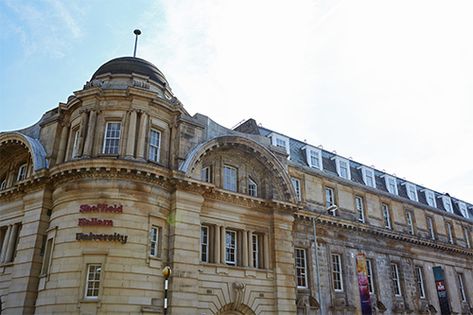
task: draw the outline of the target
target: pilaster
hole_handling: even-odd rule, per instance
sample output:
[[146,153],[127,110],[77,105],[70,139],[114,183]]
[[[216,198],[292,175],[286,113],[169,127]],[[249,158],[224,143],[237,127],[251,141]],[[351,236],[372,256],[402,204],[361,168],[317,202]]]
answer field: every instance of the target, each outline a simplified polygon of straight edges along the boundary
[[[42,243],[42,237],[48,226],[48,221],[47,210],[50,204],[50,195],[48,191],[39,191],[25,196],[24,203],[24,214],[22,220],[22,227],[19,231],[19,237],[15,259],[11,277],[11,282],[9,291],[2,309],[8,314],[33,314],[37,295],[39,276],[41,268],[42,259],[40,255],[40,251]],[[12,227],[11,237],[14,237],[14,231]]]
[[200,213],[204,198],[198,193],[177,190],[173,193],[172,200],[170,226],[170,261],[173,273],[171,277],[169,295],[170,297],[169,302],[170,314],[194,314],[199,305],[198,292],[198,271],[200,263],[199,258],[200,232]]
[[293,234],[292,232],[294,219],[291,213],[275,210],[274,209],[273,216],[274,255],[275,285],[275,293],[277,314],[296,314],[296,297],[295,282]]

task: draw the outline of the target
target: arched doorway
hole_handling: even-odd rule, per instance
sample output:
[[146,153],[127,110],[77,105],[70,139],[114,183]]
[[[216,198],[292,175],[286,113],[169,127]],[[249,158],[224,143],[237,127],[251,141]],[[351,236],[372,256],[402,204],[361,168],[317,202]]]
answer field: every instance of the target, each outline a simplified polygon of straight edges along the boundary
[[237,306],[233,303],[229,303],[222,307],[216,314],[217,315],[256,315],[254,311],[251,308],[244,304],[240,304]]

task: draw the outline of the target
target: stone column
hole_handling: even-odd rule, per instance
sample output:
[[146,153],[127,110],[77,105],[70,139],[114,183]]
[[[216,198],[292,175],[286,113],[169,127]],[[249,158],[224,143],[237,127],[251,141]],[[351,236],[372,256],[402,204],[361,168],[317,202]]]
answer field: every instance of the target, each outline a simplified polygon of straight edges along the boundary
[[97,114],[95,110],[92,110],[90,113],[88,123],[87,133],[85,141],[84,148],[83,156],[88,157],[92,156],[91,155],[94,139],[95,131],[95,127]]
[[247,231],[242,231],[242,246],[242,260],[243,267],[248,267],[248,258],[252,256],[250,256],[248,255],[249,251],[248,250],[248,233],[252,233]]
[[292,231],[294,218],[292,214],[286,211],[275,209],[273,213],[274,256],[274,269],[275,306],[278,314],[296,314],[296,300],[295,279],[294,256],[293,235]]
[[62,126],[60,138],[59,148],[58,148],[56,164],[59,164],[64,162],[65,161],[67,142],[67,140],[69,132],[69,128],[64,121],[63,123],[62,121],[61,126]]
[[199,306],[198,289],[199,284],[200,252],[199,248],[200,240],[200,215],[201,209],[204,199],[200,194],[177,189],[173,194],[172,199],[171,211],[170,215],[174,218],[174,222],[170,226],[170,247],[171,267],[173,271],[168,292],[169,296],[170,314],[194,315]]
[[5,259],[8,248],[10,237],[12,229],[12,225],[8,225],[7,231],[6,231],[2,246],[2,249],[0,259],[0,263],[5,263],[6,261]]
[[263,265],[265,269],[269,269],[270,267],[269,256],[270,258],[269,251],[269,237],[267,233],[265,233],[264,236],[264,265]]
[[221,246],[221,242],[220,237],[221,239],[220,230],[221,226],[220,225],[216,225],[214,231],[214,238],[215,244],[214,249],[215,247],[214,258],[214,262],[216,263],[220,263],[220,259],[221,255],[220,252]]
[[224,226],[222,226],[221,229],[221,258],[220,262],[223,264],[226,264],[225,260],[226,248],[226,230]]
[[134,151],[136,136],[136,132],[137,112],[133,109],[130,113],[129,120],[127,137],[125,158],[134,158]]
[[146,141],[145,143],[147,133],[148,117],[148,115],[144,112],[141,113],[140,121],[138,137],[137,142],[137,154],[136,154],[138,159],[143,160],[145,159],[144,155],[145,151]]

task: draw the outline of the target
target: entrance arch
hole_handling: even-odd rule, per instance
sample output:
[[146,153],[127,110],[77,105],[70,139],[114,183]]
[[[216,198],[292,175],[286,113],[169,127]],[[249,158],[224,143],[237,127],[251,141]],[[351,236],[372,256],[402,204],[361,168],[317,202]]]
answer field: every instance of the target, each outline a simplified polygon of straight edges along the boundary
[[222,307],[215,315],[256,315],[256,313],[248,306],[244,304],[235,305],[235,303],[229,303]]

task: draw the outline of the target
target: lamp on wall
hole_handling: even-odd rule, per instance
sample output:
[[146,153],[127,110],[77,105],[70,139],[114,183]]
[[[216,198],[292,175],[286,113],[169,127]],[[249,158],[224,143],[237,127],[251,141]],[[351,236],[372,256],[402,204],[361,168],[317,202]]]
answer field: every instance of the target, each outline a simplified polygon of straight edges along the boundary
[[162,271],[162,273],[165,279],[164,286],[164,305],[163,314],[165,315],[167,314],[168,302],[167,294],[168,288],[168,280],[171,275],[172,271],[170,267],[169,266],[165,266]]
[[[317,282],[317,290],[318,300],[320,307],[320,314],[325,314],[324,309],[324,305],[321,300],[321,295],[322,297],[321,290],[320,280],[319,267],[318,253],[317,242],[317,238],[316,221],[321,215],[325,213],[326,212],[322,212],[312,219],[313,227],[314,248],[315,254],[315,262]],[[334,204],[325,209],[327,213],[332,214],[333,212],[337,211],[338,207],[338,206]]]

